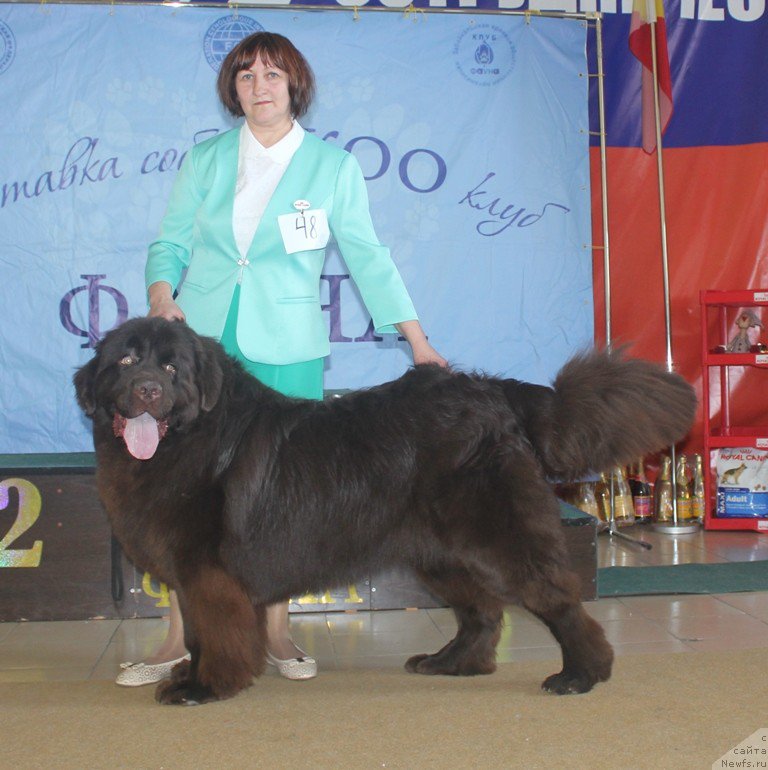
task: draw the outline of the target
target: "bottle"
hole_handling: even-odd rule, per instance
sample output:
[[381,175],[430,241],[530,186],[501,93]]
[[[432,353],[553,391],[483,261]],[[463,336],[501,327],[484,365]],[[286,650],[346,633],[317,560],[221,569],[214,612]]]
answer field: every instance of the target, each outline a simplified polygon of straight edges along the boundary
[[678,457],[675,475],[676,485],[676,498],[678,523],[691,523],[694,515],[693,508],[693,500],[691,478],[686,455],[682,454]]
[[607,523],[610,519],[610,484],[606,478],[606,474],[601,472],[599,476],[599,480],[595,483],[594,492],[598,513],[598,518],[602,521]]
[[614,513],[617,526],[628,526],[635,523],[635,518],[633,500],[630,488],[623,467],[617,466],[613,470],[614,482]]
[[637,523],[646,523],[650,522],[653,516],[653,490],[647,478],[643,459],[640,458],[631,475],[629,482],[633,500],[635,519]]
[[654,489],[654,520],[657,522],[668,522],[673,520],[673,508],[671,474],[671,458],[668,456],[663,456],[661,470]]
[[693,515],[696,520],[703,524],[705,516],[705,495],[703,465],[702,455],[694,454],[695,465],[692,488],[693,506]]
[[597,503],[592,483],[587,482],[582,482],[578,484],[575,502],[575,506],[586,513],[600,519]]

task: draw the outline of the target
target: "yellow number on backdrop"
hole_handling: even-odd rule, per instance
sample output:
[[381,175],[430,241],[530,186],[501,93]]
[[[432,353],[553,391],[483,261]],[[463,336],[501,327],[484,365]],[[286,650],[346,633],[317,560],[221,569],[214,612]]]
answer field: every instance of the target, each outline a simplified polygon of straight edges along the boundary
[[[146,595],[159,600],[156,604],[157,607],[169,607],[169,590],[165,583],[156,583],[148,572],[145,572],[142,581],[142,590]],[[300,597],[297,601],[300,605],[309,604],[334,604],[336,601],[328,590],[321,596],[309,594]],[[344,603],[363,603],[364,600],[360,597],[354,584],[348,586],[348,597],[344,599]],[[155,584],[160,585],[157,591],[153,588]]]
[[0,482],[0,510],[7,508],[9,504],[9,489],[13,487],[17,489],[19,497],[18,513],[15,521],[4,537],[0,541],[0,567],[38,567],[41,560],[43,544],[42,540],[36,540],[30,549],[12,549],[7,547],[32,527],[39,517],[42,505],[42,500],[39,490],[29,481],[16,478],[11,478]]
[[[298,598],[297,603],[301,605],[310,604],[334,604],[338,601],[332,597],[329,590],[326,590],[322,596],[307,594]],[[344,599],[344,603],[363,603],[363,599],[360,598],[355,585],[353,584],[348,586],[348,597]]]
[[169,607],[169,591],[167,585],[161,582],[157,583],[160,588],[156,591],[154,590],[152,577],[149,572],[145,572],[142,581],[142,589],[147,596],[158,599],[156,607],[160,608]]
[[355,584],[348,585],[348,598],[345,599],[345,603],[352,603],[356,604],[359,603],[363,603],[363,599],[359,597]]
[[327,591],[321,596],[310,594],[306,594],[297,599],[299,605],[310,604],[331,604],[336,601],[331,596],[329,591]]

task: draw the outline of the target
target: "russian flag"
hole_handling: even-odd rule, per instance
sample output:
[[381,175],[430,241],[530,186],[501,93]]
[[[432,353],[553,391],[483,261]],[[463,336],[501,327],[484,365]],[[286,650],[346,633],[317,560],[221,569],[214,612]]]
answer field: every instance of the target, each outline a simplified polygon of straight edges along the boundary
[[673,111],[672,88],[663,0],[634,0],[629,37],[629,50],[642,63],[642,145],[645,152],[652,153],[656,145],[654,102],[652,45],[651,36],[655,31],[659,96],[659,115],[662,134],[666,128]]

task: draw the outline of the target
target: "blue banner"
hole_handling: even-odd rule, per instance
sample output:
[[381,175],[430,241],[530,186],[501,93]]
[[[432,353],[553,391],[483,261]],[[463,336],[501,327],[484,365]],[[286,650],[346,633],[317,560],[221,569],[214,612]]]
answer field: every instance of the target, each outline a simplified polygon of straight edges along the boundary
[[[768,141],[768,90],[765,86],[765,64],[768,47],[768,19],[765,12],[765,2],[743,4],[738,2],[710,4],[708,9],[703,1],[695,3],[665,2],[674,112],[664,136],[664,146],[668,148],[741,145]],[[609,147],[641,147],[640,83],[641,65],[628,49],[630,14],[606,14],[603,25],[606,137]],[[591,97],[593,131],[598,129],[596,82],[593,82]],[[596,72],[595,45],[590,39],[590,72]],[[592,144],[598,145],[598,137],[593,135]]]
[[[390,247],[433,345],[456,364],[545,383],[572,351],[588,346],[593,339],[585,22],[571,19],[446,15],[410,20],[399,14],[363,14],[354,22],[352,13],[264,10],[233,13],[225,9],[143,6],[15,5],[0,5],[0,101],[13,107],[2,126],[0,149],[0,453],[82,451],[91,448],[89,426],[74,404],[71,377],[104,333],[127,318],[146,313],[143,273],[147,245],[156,235],[174,177],[187,150],[195,143],[235,125],[217,103],[214,79],[223,56],[240,37],[263,28],[287,35],[308,58],[317,76],[319,95],[303,127],[357,155],[368,181],[372,213],[380,240]],[[410,363],[404,343],[375,337],[340,256],[329,251],[321,292],[333,350],[326,373],[327,389],[355,388],[399,376]]]

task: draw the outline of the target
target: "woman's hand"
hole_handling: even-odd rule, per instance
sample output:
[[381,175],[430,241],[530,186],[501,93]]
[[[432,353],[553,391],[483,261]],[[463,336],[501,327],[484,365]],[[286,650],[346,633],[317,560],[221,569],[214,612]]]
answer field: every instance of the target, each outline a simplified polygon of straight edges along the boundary
[[148,289],[149,301],[150,306],[148,316],[153,317],[161,317],[171,321],[177,320],[184,321],[185,317],[183,312],[173,299],[171,285],[163,281],[154,282]]
[[428,341],[420,324],[417,320],[408,320],[395,325],[399,332],[409,343],[411,347],[414,364],[418,365],[423,364],[435,364],[442,367],[447,367],[448,363],[432,346]]
[[426,341],[426,337],[424,343],[416,346],[412,346],[412,353],[414,364],[435,364],[442,367],[448,367],[448,362]]

